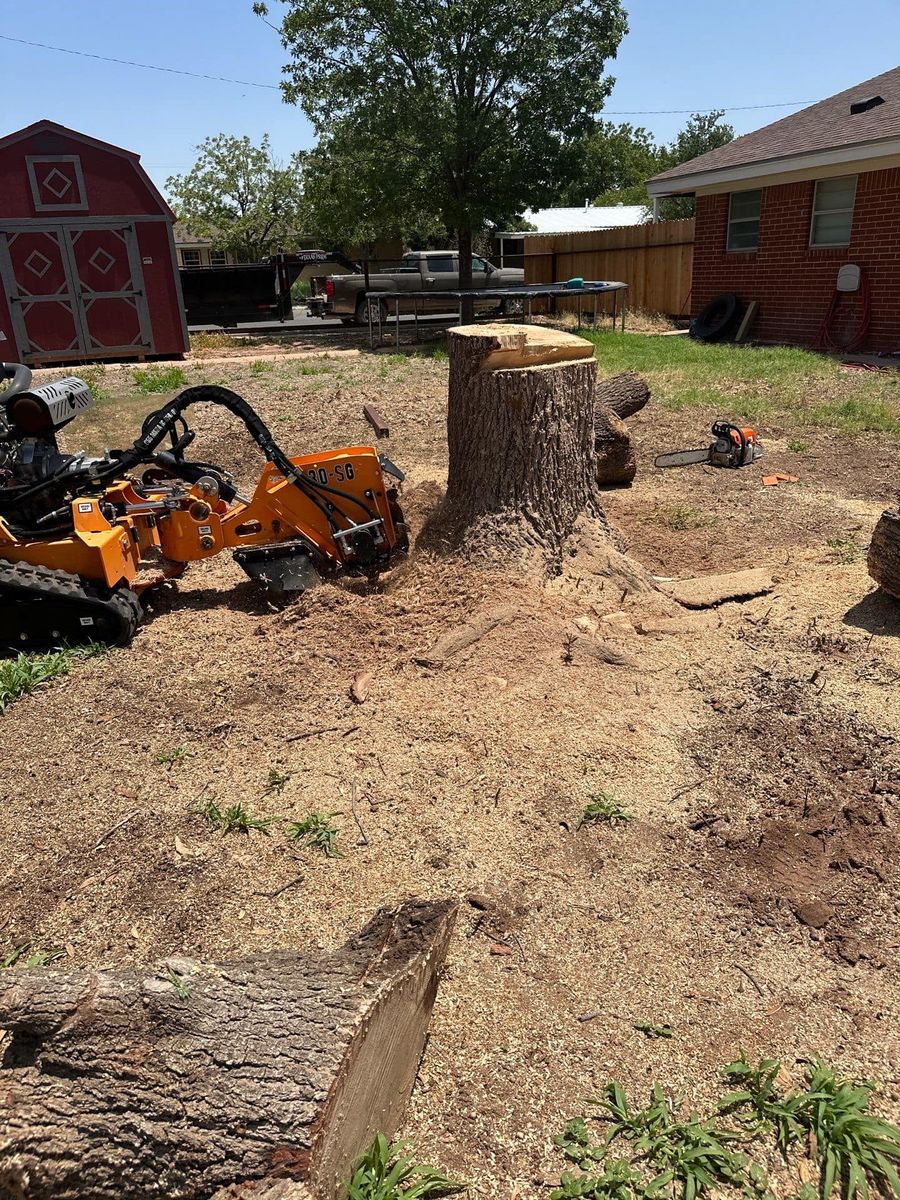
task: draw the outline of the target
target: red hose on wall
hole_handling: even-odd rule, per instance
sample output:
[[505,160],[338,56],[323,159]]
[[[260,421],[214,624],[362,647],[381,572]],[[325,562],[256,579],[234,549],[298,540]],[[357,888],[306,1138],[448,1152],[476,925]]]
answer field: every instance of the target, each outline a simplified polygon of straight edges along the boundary
[[839,308],[842,295],[846,294],[836,288],[833,295],[817,336],[816,345],[826,350],[841,353],[851,353],[859,349],[865,340],[870,327],[872,314],[871,290],[867,275],[861,271],[859,292],[860,302],[860,314],[858,328],[850,339],[844,344],[837,343],[833,335],[833,326]]

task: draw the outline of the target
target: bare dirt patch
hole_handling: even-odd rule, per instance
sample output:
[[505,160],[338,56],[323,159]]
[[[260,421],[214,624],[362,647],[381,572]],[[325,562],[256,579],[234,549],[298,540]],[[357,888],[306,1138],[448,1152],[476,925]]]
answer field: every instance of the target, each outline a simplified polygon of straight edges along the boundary
[[[716,1070],[740,1051],[796,1059],[817,1050],[846,1072],[878,1080],[882,1112],[900,1113],[900,1004],[896,794],[900,617],[872,596],[862,557],[829,549],[826,541],[852,534],[864,546],[890,485],[883,439],[799,432],[821,455],[801,470],[763,426],[771,464],[792,462],[804,485],[763,491],[758,470],[653,472],[652,453],[695,442],[715,415],[653,409],[638,417],[639,477],[632,489],[605,495],[606,509],[635,556],[661,576],[765,565],[776,580],[772,594],[695,614],[607,584],[586,547],[548,587],[417,550],[374,589],[329,585],[276,612],[227,558],[191,569],[129,648],[86,661],[71,676],[16,703],[0,719],[0,956],[21,943],[60,951],[73,966],[143,962],[174,953],[213,958],[273,947],[336,946],[380,905],[411,895],[460,897],[464,903],[405,1131],[427,1156],[492,1196],[537,1196],[563,1165],[548,1139],[614,1074],[638,1097],[656,1080],[695,1105],[720,1091]],[[255,403],[284,446],[298,452],[371,438],[361,407],[374,402],[391,420],[390,454],[410,475],[404,499],[417,531],[437,504],[446,472],[446,364],[395,355],[333,361],[188,368],[188,381],[225,382]],[[244,484],[259,473],[258,454],[220,413],[198,410],[196,455],[224,461]],[[268,831],[222,837],[197,811],[206,797],[280,819]],[[342,859],[297,848],[284,828],[312,811],[335,814]],[[439,666],[421,665],[446,631],[498,607],[513,614]],[[89,417],[91,440],[103,440],[105,421],[119,432],[165,398],[122,392]],[[628,824],[575,826],[585,805],[600,791],[613,795],[634,817]],[[693,507],[713,522],[677,530],[651,516],[659,505]],[[618,650],[620,663],[565,648],[570,635]],[[807,901],[835,910],[820,929],[796,916]],[[671,1023],[672,1039],[651,1041],[634,1026]],[[349,697],[358,672],[373,674],[364,704]],[[96,850],[99,839],[131,812],[136,814]],[[271,769],[287,777],[281,791],[270,788]]]

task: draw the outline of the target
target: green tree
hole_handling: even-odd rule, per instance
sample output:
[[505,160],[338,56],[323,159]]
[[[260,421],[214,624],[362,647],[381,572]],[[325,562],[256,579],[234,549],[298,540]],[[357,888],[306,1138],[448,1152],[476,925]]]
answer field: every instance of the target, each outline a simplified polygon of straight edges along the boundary
[[[628,26],[619,0],[517,0],[516,4],[482,0],[309,0],[282,0],[287,9],[279,31],[290,56],[283,89],[286,100],[299,104],[326,139],[344,119],[352,122],[343,128],[367,137],[367,150],[385,170],[384,192],[392,185],[391,158],[414,160],[419,168],[408,182],[424,211],[435,211],[458,238],[462,287],[471,282],[472,234],[497,217],[548,201],[566,145],[586,130],[610,93],[613,81],[604,71]],[[267,6],[256,3],[253,10],[265,16]]]
[[420,159],[400,150],[385,159],[377,142],[368,135],[364,117],[348,116],[336,122],[305,157],[305,184],[303,204],[303,228],[327,247],[363,246],[372,251],[377,240],[398,236],[411,245],[425,244],[432,239],[447,239],[447,230],[429,194]]
[[647,204],[644,182],[658,169],[660,151],[647,129],[626,123],[619,124],[600,119],[593,129],[571,147],[564,168],[564,182],[558,193],[557,204],[574,206],[582,205],[586,200],[596,203],[622,203]]
[[[715,110],[710,112],[693,114],[672,142],[661,149],[657,172],[664,171],[691,160],[732,141],[735,135],[733,126],[721,122],[725,110]],[[693,216],[694,212],[694,197],[672,197],[660,201],[660,216],[664,219],[676,219]]]
[[184,222],[194,234],[211,239],[214,248],[229,251],[243,261],[257,261],[271,254],[280,246],[290,248],[299,230],[303,188],[302,155],[295,155],[285,167],[272,156],[267,134],[257,147],[249,138],[220,134],[206,139],[197,148],[198,160],[187,174],[169,177],[166,186],[179,220]]

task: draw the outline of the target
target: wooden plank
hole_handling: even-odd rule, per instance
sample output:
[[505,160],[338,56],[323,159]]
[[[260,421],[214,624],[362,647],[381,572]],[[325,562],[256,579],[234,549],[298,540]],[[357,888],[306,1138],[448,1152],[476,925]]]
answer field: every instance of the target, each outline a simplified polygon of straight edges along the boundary
[[752,300],[748,305],[737,331],[734,339],[737,344],[743,342],[756,315],[759,307],[758,300]]

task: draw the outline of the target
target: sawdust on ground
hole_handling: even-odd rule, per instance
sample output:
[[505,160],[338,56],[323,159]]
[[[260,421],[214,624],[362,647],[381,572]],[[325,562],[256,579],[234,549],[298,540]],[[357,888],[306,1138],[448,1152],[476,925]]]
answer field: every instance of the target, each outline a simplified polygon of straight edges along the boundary
[[[461,897],[459,920],[405,1130],[422,1153],[489,1196],[537,1195],[564,1165],[549,1139],[612,1075],[641,1097],[655,1080],[691,1105],[707,1103],[721,1088],[715,1071],[739,1052],[797,1059],[817,1051],[847,1073],[878,1080],[880,1110],[896,1119],[900,1108],[900,1007],[898,898],[900,622],[896,607],[874,596],[859,553],[886,500],[896,444],[815,433],[802,463],[784,445],[789,431],[761,429],[770,468],[792,467],[801,484],[763,490],[758,472],[653,471],[652,454],[696,442],[714,414],[659,411],[652,405],[633,421],[641,462],[634,488],[605,495],[607,510],[637,558],[665,577],[762,565],[776,577],[773,594],[706,612],[679,611],[573,572],[549,587],[415,553],[371,590],[329,585],[276,612],[225,557],[190,570],[171,598],[158,604],[133,646],[83,663],[72,676],[17,703],[0,720],[3,819],[0,867],[0,950],[23,943],[66,950],[71,965],[115,965],[178,953],[213,959],[259,948],[335,946],[379,907],[412,895]],[[390,455],[409,472],[405,501],[417,529],[435,503],[445,471],[446,364],[421,358],[398,362],[366,359],[273,367],[189,368],[189,381],[227,382],[256,404],[284,446],[297,451],[369,439],[361,405],[376,402],[391,419]],[[280,828],[221,838],[195,811],[207,797],[294,821],[312,810],[335,814],[343,857],[330,860],[289,843]],[[415,662],[442,634],[480,609],[503,604],[517,614],[439,670]],[[197,452],[230,465],[244,482],[257,472],[256,448],[221,413],[199,414]],[[599,791],[615,796],[634,816],[629,824],[576,827],[582,808]],[[565,645],[572,630],[624,651],[637,667],[611,666]],[[358,671],[375,673],[365,704],[353,704],[348,690]],[[634,1025],[671,1023],[671,1040],[649,1040]],[[281,792],[268,789],[271,769],[288,777]],[[676,507],[695,509],[700,520],[672,519]],[[97,850],[98,838],[133,813]],[[145,412],[165,397],[141,397]]]

